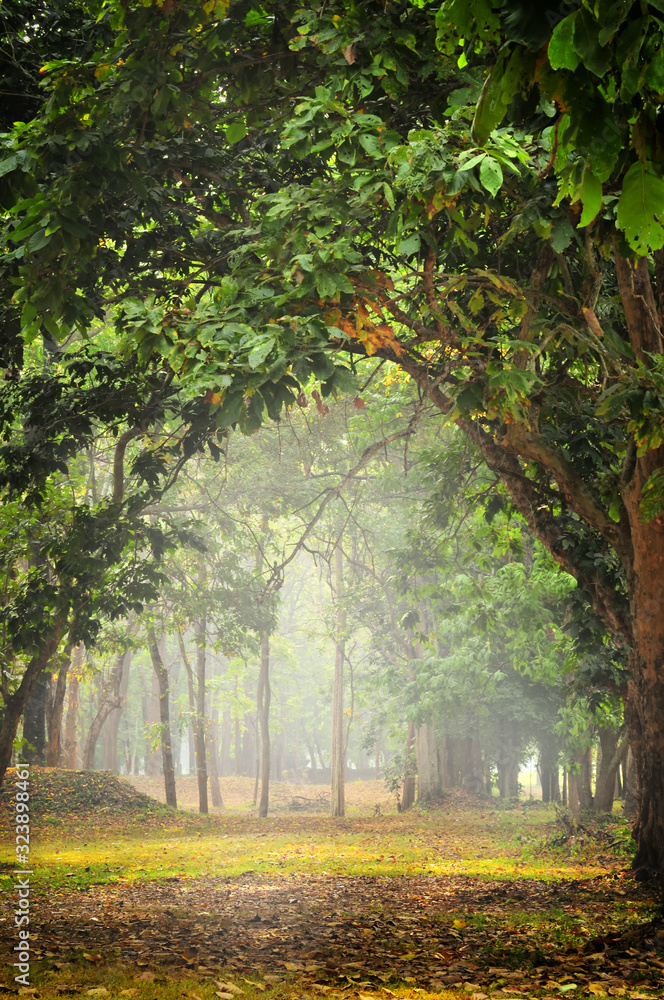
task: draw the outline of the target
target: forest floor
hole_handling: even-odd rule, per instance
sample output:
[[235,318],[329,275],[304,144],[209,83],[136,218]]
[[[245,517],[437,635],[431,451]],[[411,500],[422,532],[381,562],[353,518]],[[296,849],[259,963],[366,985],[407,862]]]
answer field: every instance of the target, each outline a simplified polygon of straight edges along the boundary
[[[350,784],[354,813],[340,820],[288,808],[297,801],[290,790],[275,786],[276,813],[265,820],[230,809],[208,817],[164,807],[109,774],[36,770],[31,777],[30,905],[32,962],[29,989],[19,993],[37,998],[80,996],[142,1000],[320,1000],[424,1000],[589,997],[623,997],[635,1000],[664,996],[664,925],[654,890],[635,882],[628,871],[628,837],[620,816],[570,830],[542,803],[499,803],[452,793],[434,809],[391,814],[389,801],[374,815],[381,783]],[[11,965],[16,944],[13,805],[7,793],[0,797],[0,868],[4,909],[0,918],[0,947],[8,962],[0,974],[0,996],[19,992]],[[324,786],[309,786],[308,798],[326,792]],[[251,799],[251,781],[242,794]]]

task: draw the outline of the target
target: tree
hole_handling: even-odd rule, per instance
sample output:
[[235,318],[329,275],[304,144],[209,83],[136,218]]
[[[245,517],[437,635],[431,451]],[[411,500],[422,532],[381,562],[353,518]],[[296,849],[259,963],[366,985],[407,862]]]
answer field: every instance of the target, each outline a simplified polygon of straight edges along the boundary
[[[314,6],[218,4],[207,13],[191,1],[172,8],[128,4],[107,9],[102,24],[116,39],[89,64],[72,59],[47,65],[51,97],[29,130],[18,127],[7,141],[3,197],[13,208],[2,266],[20,285],[8,312],[15,323],[19,306],[25,333],[64,337],[76,326],[84,328],[113,301],[125,343],[147,359],[154,350],[166,355],[184,384],[207,379],[220,428],[236,423],[249,431],[293,401],[312,374],[327,395],[352,378],[346,359],[368,355],[402,367],[445,416],[472,438],[539,540],[586,591],[616,638],[631,649],[626,715],[641,790],[635,827],[638,869],[659,873],[664,869],[664,676],[662,473],[661,302],[664,186],[657,116],[661,100],[662,13],[652,4],[594,8],[586,1],[533,9],[524,1],[379,4],[339,2]],[[72,163],[62,161],[60,145],[70,150]]]
[[[173,483],[186,459],[204,443],[210,431],[206,418],[207,403],[183,399],[164,368],[137,365],[133,359],[120,360],[105,351],[82,347],[46,364],[38,357],[27,360],[21,373],[6,379],[0,389],[0,421],[4,442],[0,456],[0,490],[4,499],[0,557],[5,584],[5,597],[0,618],[3,665],[0,675],[0,690],[5,707],[0,734],[0,781],[10,761],[14,737],[29,697],[63,642],[93,644],[104,622],[141,609],[143,601],[155,598],[163,578],[158,565],[165,549],[186,537],[186,532],[173,525],[141,517],[141,512]],[[88,490],[79,468],[80,454],[105,435],[112,441],[106,492]],[[131,441],[146,441],[146,445],[131,452]]]

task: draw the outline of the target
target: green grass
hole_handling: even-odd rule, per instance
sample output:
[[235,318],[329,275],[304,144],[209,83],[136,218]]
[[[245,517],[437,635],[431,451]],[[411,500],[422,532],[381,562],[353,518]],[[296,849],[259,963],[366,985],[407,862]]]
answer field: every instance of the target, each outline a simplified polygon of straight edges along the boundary
[[326,875],[466,875],[485,880],[524,878],[548,881],[596,876],[607,870],[607,860],[590,860],[585,853],[576,858],[540,846],[554,818],[553,811],[543,809],[522,815],[470,813],[442,820],[439,816],[411,814],[395,817],[333,821],[325,817],[276,817],[258,822],[254,817],[208,818],[182,829],[177,826],[128,831],[119,820],[97,830],[82,822],[74,832],[66,826],[40,828],[30,854],[35,886],[80,888],[105,882],[140,881],[173,877],[236,876],[252,871],[275,876],[290,874]]

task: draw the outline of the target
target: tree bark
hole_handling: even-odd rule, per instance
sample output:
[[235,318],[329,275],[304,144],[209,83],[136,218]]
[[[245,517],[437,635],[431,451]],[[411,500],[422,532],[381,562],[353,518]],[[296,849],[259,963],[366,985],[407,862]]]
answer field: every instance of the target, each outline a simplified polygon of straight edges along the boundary
[[164,664],[153,624],[149,625],[147,630],[149,651],[159,688],[159,698],[162,760],[166,799],[166,803],[177,809],[177,799],[170,724],[169,687],[168,672]]
[[65,722],[65,737],[62,749],[62,764],[65,769],[76,770],[78,765],[78,739],[77,735],[78,719],[78,706],[80,679],[78,672],[82,663],[84,655],[84,647],[82,643],[77,646],[72,658],[69,679],[69,691],[68,704]]
[[401,810],[406,811],[412,807],[415,801],[416,785],[416,775],[410,772],[410,765],[415,743],[415,726],[412,720],[408,724],[408,730],[406,744],[406,765],[403,783],[401,802]]
[[56,681],[47,686],[46,711],[47,740],[46,749],[46,766],[57,767],[59,763],[61,748],[62,719],[68,672],[71,665],[72,651],[71,644],[68,644],[62,654],[55,659],[60,661]]
[[335,654],[332,706],[331,796],[329,813],[333,817],[345,816],[346,741],[344,731],[344,678],[346,611],[343,605],[344,595],[343,555],[340,537],[336,543],[334,557],[335,578],[334,595],[336,607]]
[[628,748],[627,757],[625,765],[624,802],[624,815],[631,820],[635,819],[637,812],[638,791],[636,767],[634,757],[630,748]]
[[48,693],[49,678],[45,669],[39,676],[25,706],[23,717],[23,736],[26,742],[23,752],[23,757],[26,763],[42,766],[46,765],[46,748],[47,744],[46,727],[46,709]]
[[417,728],[415,734],[415,744],[417,764],[418,785],[417,792],[417,801],[424,803],[430,802],[440,797],[442,790],[442,785],[438,755],[436,731],[434,723],[425,723]]
[[217,755],[219,728],[217,719],[218,713],[215,712],[215,716],[211,716],[209,736],[206,742],[207,758],[212,804],[214,808],[223,808],[223,803],[219,783],[219,772],[217,760]]
[[599,726],[598,731],[600,743],[600,752],[597,769],[595,794],[593,802],[594,811],[600,813],[608,813],[612,812],[616,786],[616,778],[620,765],[623,751],[626,745],[626,739],[622,740],[619,745],[618,734],[614,728]]
[[266,629],[262,629],[260,639],[260,665],[258,689],[258,719],[260,727],[260,798],[258,804],[258,815],[262,818],[267,817],[269,805],[270,753],[269,717],[271,698],[271,689],[269,673],[270,655],[269,633]]

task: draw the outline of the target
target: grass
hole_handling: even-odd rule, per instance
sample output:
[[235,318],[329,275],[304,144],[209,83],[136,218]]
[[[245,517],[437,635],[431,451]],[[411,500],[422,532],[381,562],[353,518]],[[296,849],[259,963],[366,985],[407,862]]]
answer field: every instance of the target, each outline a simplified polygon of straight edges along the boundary
[[[241,935],[251,912],[245,902],[232,916],[201,912],[198,894],[248,877],[269,895],[269,886],[298,885],[291,891],[306,898],[307,887],[330,886],[330,910],[314,899],[307,920],[340,922],[340,954],[347,932],[366,943],[367,961],[349,963],[330,973],[313,947],[302,945],[302,962],[277,961],[279,975],[268,964],[241,971],[233,963],[199,967],[195,956],[173,969],[131,945],[79,948],[67,955],[49,949],[48,919],[41,957],[31,981],[43,998],[72,994],[141,1000],[209,1000],[227,992],[223,1000],[311,1000],[315,997],[425,1000],[429,995],[444,998],[497,993],[505,1000],[514,989],[535,996],[602,996],[601,988],[575,992],[559,969],[552,987],[544,971],[536,981],[509,979],[549,965],[558,954],[582,954],[590,941],[637,930],[656,912],[653,899],[629,882],[612,882],[628,862],[628,839],[617,819],[608,833],[596,824],[571,844],[556,843],[556,810],[539,804],[504,808],[454,795],[437,809],[373,816],[375,788],[369,790],[364,814],[335,821],[323,815],[280,814],[261,820],[242,812],[203,817],[156,806],[115,787],[116,804],[100,817],[105,778],[87,778],[73,798],[74,812],[64,812],[59,788],[66,779],[55,773],[42,791],[31,825],[32,909],[43,917],[59,905],[90,920],[91,942],[105,919],[103,907],[128,906],[112,919],[149,937],[151,900],[160,885],[154,912],[163,915],[162,901],[176,884],[179,893],[168,918],[183,939],[202,939],[220,927]],[[287,932],[298,908],[280,902],[263,908],[269,919],[256,940]],[[372,950],[385,934],[393,934],[394,968],[370,971]],[[379,892],[384,884],[413,886],[413,915]],[[426,901],[432,886],[452,886],[448,905]],[[648,998],[657,984],[658,966],[642,962]],[[5,837],[0,861],[13,868],[11,839]],[[638,991],[615,993],[619,986],[604,974],[610,995],[637,997]],[[7,873],[2,881],[10,899],[14,877]],[[146,898],[140,913],[136,903],[138,889]],[[636,942],[632,963],[643,957]],[[347,885],[355,886],[354,895],[343,895]],[[403,961],[415,962],[412,976]],[[292,924],[296,936],[305,924]],[[97,909],[86,909],[88,897]]]

